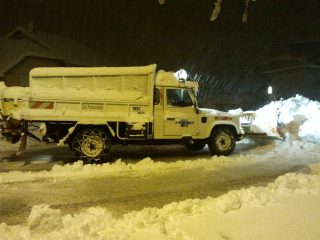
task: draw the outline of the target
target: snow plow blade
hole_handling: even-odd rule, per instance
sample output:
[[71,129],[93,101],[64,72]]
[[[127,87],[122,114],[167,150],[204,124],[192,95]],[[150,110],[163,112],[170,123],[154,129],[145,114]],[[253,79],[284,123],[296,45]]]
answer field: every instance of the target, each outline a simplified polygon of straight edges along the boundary
[[247,133],[246,132],[245,137],[251,138],[262,139],[268,139],[279,140],[283,141],[284,139],[284,137],[278,136],[267,135],[266,133]]
[[270,121],[268,130],[269,129],[268,133],[260,131],[262,130],[254,127],[254,122],[257,116],[255,111],[248,111],[242,113],[240,119],[241,123],[241,127],[243,128],[246,137],[255,138],[260,138],[279,140],[284,140],[284,135],[279,127],[279,125],[278,121],[271,122]]

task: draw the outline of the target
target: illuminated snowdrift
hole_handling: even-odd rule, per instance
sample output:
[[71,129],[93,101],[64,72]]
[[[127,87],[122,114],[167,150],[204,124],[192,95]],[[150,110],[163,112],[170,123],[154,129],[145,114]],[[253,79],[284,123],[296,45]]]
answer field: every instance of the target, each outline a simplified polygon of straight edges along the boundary
[[320,143],[320,126],[319,122],[320,116],[320,103],[317,101],[313,101],[300,95],[295,95],[297,96],[287,99],[273,102],[255,111],[256,119],[252,122],[251,131],[257,133],[266,133],[269,135],[276,135],[276,129],[277,123],[281,130],[290,141],[300,139]]

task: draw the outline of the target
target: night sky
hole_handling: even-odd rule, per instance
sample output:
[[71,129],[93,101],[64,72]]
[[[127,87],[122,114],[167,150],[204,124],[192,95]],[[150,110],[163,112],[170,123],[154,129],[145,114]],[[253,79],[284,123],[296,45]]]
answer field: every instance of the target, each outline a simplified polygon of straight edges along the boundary
[[223,0],[220,14],[217,20],[213,22],[209,21],[213,6],[214,0],[168,0],[162,5],[156,0],[0,0],[0,35],[4,35],[17,26],[26,26],[29,20],[33,20],[35,30],[68,37],[104,54],[107,60],[101,65],[116,66],[145,65],[152,63],[157,63],[160,69],[173,70],[184,68],[195,78],[200,81],[206,82],[207,86],[220,86],[220,90],[227,94],[242,94],[249,86],[243,84],[245,76],[254,68],[269,59],[285,54],[288,44],[313,42],[320,41],[320,3],[316,0],[258,0],[249,4],[248,19],[246,23],[242,23],[242,15],[244,7],[244,0]]

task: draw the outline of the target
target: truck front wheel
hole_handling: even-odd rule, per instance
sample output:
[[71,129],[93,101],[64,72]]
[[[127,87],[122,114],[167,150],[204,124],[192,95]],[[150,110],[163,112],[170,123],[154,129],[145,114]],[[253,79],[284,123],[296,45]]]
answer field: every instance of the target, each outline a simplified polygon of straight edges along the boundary
[[214,129],[212,133],[209,141],[208,144],[209,149],[212,155],[218,155],[218,156],[222,155],[226,156],[232,153],[235,147],[235,135],[231,128],[219,128],[215,129]]
[[85,128],[77,133],[72,142],[72,148],[75,152],[75,155],[79,157],[83,160],[87,162],[96,161],[103,161],[111,147],[111,143],[110,139],[106,133],[102,130],[98,128]]

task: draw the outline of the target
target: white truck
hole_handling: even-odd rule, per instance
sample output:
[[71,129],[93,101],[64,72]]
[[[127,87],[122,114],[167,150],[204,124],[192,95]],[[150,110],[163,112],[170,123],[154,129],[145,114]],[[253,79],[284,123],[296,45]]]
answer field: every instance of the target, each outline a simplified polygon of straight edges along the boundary
[[29,77],[30,87],[7,87],[2,83],[0,87],[0,106],[2,122],[1,128],[3,136],[14,144],[20,140],[20,146],[25,147],[27,136],[37,138],[28,130],[32,126],[42,123],[40,128],[43,135],[42,140],[50,140],[61,144],[66,143],[77,156],[84,160],[101,160],[106,158],[110,149],[113,144],[182,144],[191,150],[202,150],[207,143],[212,155],[228,155],[234,150],[236,142],[244,136],[244,132],[240,125],[239,116],[215,110],[198,108],[196,97],[198,86],[197,82],[180,79],[172,72],[156,71],[156,64],[147,66],[131,67],[106,67],[84,68],[78,67],[56,68],[36,68],[31,70]]

